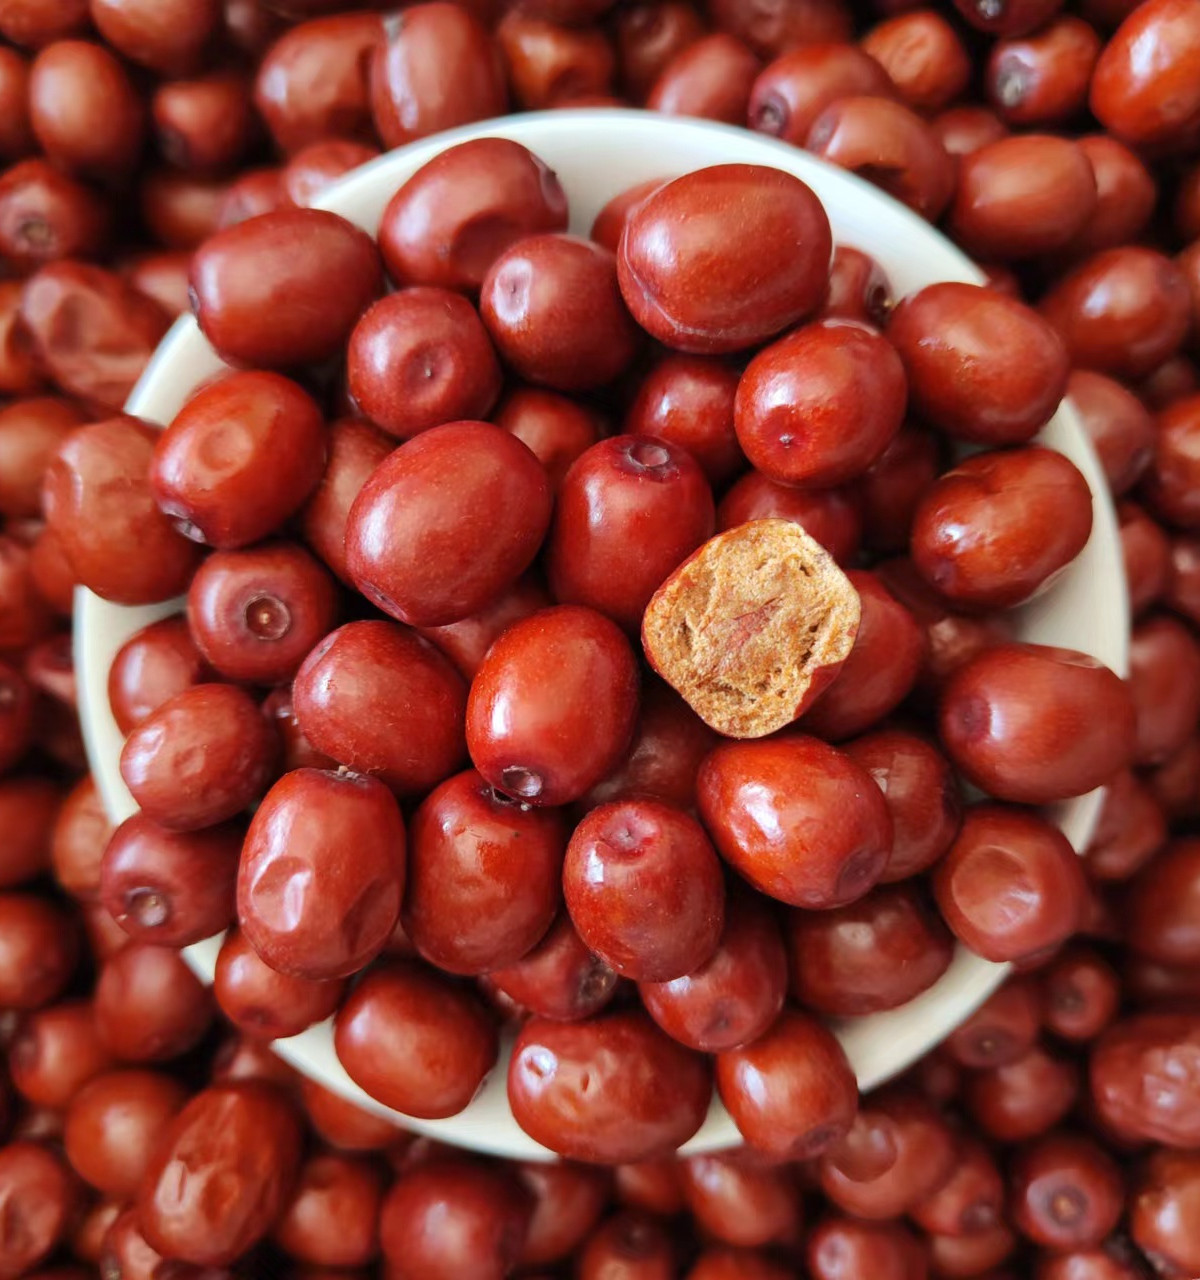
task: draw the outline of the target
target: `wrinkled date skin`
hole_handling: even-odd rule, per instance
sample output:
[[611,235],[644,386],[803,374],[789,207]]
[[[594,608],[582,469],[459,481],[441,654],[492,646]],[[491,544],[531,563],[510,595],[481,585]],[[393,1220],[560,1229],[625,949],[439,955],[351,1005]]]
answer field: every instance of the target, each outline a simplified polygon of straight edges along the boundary
[[[766,339],[817,310],[828,282],[832,238],[828,220],[817,198],[803,182],[779,171],[746,164],[712,167],[675,180],[653,193],[631,214],[617,254],[621,292],[638,322],[660,341],[685,352],[717,354],[745,349]],[[765,248],[778,255],[768,263],[763,257]]]
[[199,390],[185,405],[156,440],[150,478],[155,498],[162,512],[190,539],[221,549],[242,548],[272,533],[307,500],[321,478],[326,456],[325,426],[318,404],[296,383],[273,372],[237,372]]
[[413,175],[388,202],[379,228],[379,245],[389,272],[396,281],[473,292],[480,288],[493,262],[517,241],[536,234],[566,231],[568,201],[554,172],[525,147],[504,138],[475,139],[441,153]]
[[200,558],[200,550],[179,534],[155,504],[148,475],[157,436],[153,429],[132,418],[115,418],[72,431],[48,466],[43,488],[45,514],[77,578],[100,596],[123,605],[145,604],[163,600],[184,591]]
[[1117,1133],[1130,1141],[1151,1141],[1173,1147],[1194,1148],[1200,1141],[1200,1107],[1196,1104],[1200,1067],[1200,1020],[1187,1014],[1140,1014],[1114,1024],[1092,1048],[1090,1066],[1092,1093],[1101,1118]]
[[712,1082],[706,1062],[666,1036],[641,1012],[631,1011],[605,1015],[580,1024],[556,1023],[534,1018],[524,1025],[513,1048],[508,1075],[508,1096],[515,1118],[526,1132],[564,1157],[606,1164],[624,1163],[668,1155],[695,1133],[708,1110]]
[[139,1223],[149,1243],[164,1255],[202,1266],[227,1266],[265,1235],[285,1205],[301,1157],[301,1128],[293,1107],[271,1086],[252,1081],[213,1086],[195,1096],[176,1117],[144,1179],[139,1204]]
[[821,909],[844,905],[864,895],[881,877],[891,849],[892,821],[882,794],[869,774],[844,753],[813,738],[793,733],[758,742],[727,743],[717,747],[702,765],[698,782],[698,806],[703,820],[724,858],[759,890],[790,905]]
[[98,266],[74,261],[59,261],[45,266],[25,284],[20,312],[40,362],[63,391],[108,412],[119,412],[169,325],[170,317],[160,306],[117,275]]
[[245,935],[262,959],[282,972],[313,979],[339,978],[356,972],[381,950],[397,920],[404,886],[406,838],[398,803],[380,782],[362,775],[303,769],[285,775],[266,795],[255,814],[247,834],[238,876],[238,920]]

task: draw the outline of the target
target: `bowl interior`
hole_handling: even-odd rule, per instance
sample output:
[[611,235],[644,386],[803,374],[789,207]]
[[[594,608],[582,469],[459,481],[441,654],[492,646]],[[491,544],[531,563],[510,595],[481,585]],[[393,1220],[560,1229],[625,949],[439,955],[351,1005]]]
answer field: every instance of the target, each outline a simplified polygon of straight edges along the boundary
[[[361,167],[329,190],[319,203],[374,233],[389,197],[423,164],[450,145],[484,136],[504,136],[526,145],[557,171],[570,200],[572,230],[584,234],[608,199],[635,183],[721,163],[754,163],[786,169],[808,183],[824,203],[836,240],[870,252],[888,272],[899,297],[938,280],[983,281],[981,272],[933,227],[870,185],[787,144],[728,126],[624,110],[579,110],[524,115],[473,125],[410,145]],[[1119,539],[1106,483],[1073,410],[1065,401],[1039,438],[1077,464],[1093,491],[1095,518],[1091,541],[1051,588],[1018,613],[1021,638],[1091,653],[1124,676],[1127,662],[1128,614]],[[837,1028],[864,1091],[902,1070],[940,1040],[993,991],[1007,970],[960,950],[938,984],[902,1009],[843,1022]],[[117,767],[123,740],[107,704],[107,675],[115,653],[136,630],[182,607],[179,601],[139,609],[115,606],[81,589],[76,604],[76,664],[80,682],[80,710],[91,767],[111,819],[121,821],[137,810]],[[127,410],[151,422],[167,424],[199,384],[224,367],[189,316],[173,326],[129,399]],[[458,1145],[518,1158],[538,1158],[549,1154],[519,1128],[508,1109],[505,1087],[506,1051],[476,1099],[462,1114],[430,1123],[399,1117],[406,1126]],[[388,1113],[348,1079],[334,1055],[330,1022],[274,1046],[295,1067],[371,1110]],[[1099,792],[1058,805],[1052,816],[1077,850],[1086,846],[1098,814]],[[737,1143],[740,1135],[716,1099],[705,1123],[683,1151],[713,1150]],[[202,979],[211,981],[220,938],[189,947],[185,957]]]

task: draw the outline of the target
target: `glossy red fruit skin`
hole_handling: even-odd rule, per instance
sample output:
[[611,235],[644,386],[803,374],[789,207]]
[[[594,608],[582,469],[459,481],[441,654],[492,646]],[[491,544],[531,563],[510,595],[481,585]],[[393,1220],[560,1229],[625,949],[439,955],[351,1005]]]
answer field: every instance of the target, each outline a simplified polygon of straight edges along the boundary
[[178,1057],[196,1046],[210,1026],[213,1010],[209,994],[175,950],[131,941],[104,962],[95,988],[94,1015],[101,1041],[116,1059],[128,1063],[162,1062]]
[[1198,925],[1196,869],[1200,843],[1191,837],[1172,841],[1156,855],[1131,883],[1125,909],[1125,922],[1128,945],[1140,955],[1159,964],[1187,968],[1200,967],[1200,929]]
[[490,971],[488,983],[531,1014],[556,1021],[571,1022],[586,1018],[602,1009],[613,997],[619,980],[616,972],[586,947],[564,910],[539,942],[514,965]]
[[375,47],[370,68],[370,100],[374,126],[385,147],[392,148],[456,126],[505,114],[507,94],[501,58],[492,36],[479,20],[464,6],[440,2],[419,5],[384,22],[384,40]]
[[344,344],[356,319],[382,288],[382,267],[377,247],[364,232],[337,215],[319,209],[280,209],[218,232],[207,240],[192,260],[191,279],[193,304],[201,329],[222,358],[232,364],[266,369],[289,368],[330,358]]
[[444,1152],[401,1173],[383,1200],[379,1225],[385,1272],[392,1280],[413,1280],[472,1276],[476,1280],[503,1280],[519,1262],[531,1223],[534,1204],[526,1189],[506,1169],[477,1162],[467,1156]]
[[863,528],[862,503],[854,486],[822,490],[805,490],[773,482],[754,469],[737,480],[726,492],[717,509],[717,527],[722,532],[752,520],[777,518],[794,521],[822,545],[840,565],[852,563],[861,543]]
[[471,292],[478,290],[494,260],[521,237],[566,230],[568,201],[553,171],[523,146],[507,139],[489,138],[470,141],[442,152],[413,175],[388,202],[379,227],[379,245],[390,275],[400,284],[419,284]]
[[314,1266],[350,1268],[369,1264],[379,1252],[379,1213],[384,1184],[379,1170],[367,1159],[335,1153],[319,1153],[309,1156],[302,1166],[290,1202],[272,1232],[272,1239],[290,1256]]
[[1179,350],[1189,328],[1189,291],[1184,275],[1170,259],[1154,250],[1137,245],[1126,245],[1097,252],[1062,277],[1039,302],[1040,313],[1061,335],[1073,365],[1091,368],[1118,378],[1143,378]]
[[1090,370],[1079,369],[1071,371],[1067,392],[1096,451],[1114,495],[1119,496],[1131,488],[1151,463],[1155,441],[1154,419],[1138,398],[1115,380]]
[[345,624],[318,644],[303,664],[293,684],[294,709],[299,727],[315,748],[350,769],[374,775],[402,795],[422,794],[457,770],[465,755],[463,732],[466,698],[466,685],[447,659],[408,629],[387,621],[362,621]]
[[128,733],[170,697],[196,684],[205,682],[211,675],[191,637],[184,617],[176,615],[144,627],[127,640],[114,659],[108,675],[108,698],[113,715],[122,733]]
[[549,584],[557,602],[587,606],[611,618],[626,630],[636,634],[650,598],[670,573],[714,532],[715,512],[711,491],[700,467],[683,448],[662,440],[623,435],[600,441],[580,456],[569,470],[559,490],[547,549]]
[[881,792],[867,773],[842,752],[815,739],[794,733],[756,742],[725,743],[715,748],[702,765],[698,781],[698,809],[719,851],[735,870],[762,892],[795,906],[822,909],[847,904],[862,896],[877,882],[886,864],[892,841],[891,819]]
[[121,775],[141,808],[159,825],[178,831],[198,830],[233,818],[260,795],[273,771],[278,751],[278,740],[249,695],[232,685],[206,684],[191,687],[170,698],[130,733],[120,754]]
[[933,892],[945,920],[961,942],[983,957],[997,962],[1025,958],[1063,942],[1079,925],[1087,885],[1080,860],[1062,834],[1037,815],[1019,809],[983,804],[969,808],[956,840],[933,873]]
[[501,390],[502,375],[495,353],[477,312],[468,300],[448,290],[420,286],[401,289],[375,302],[358,320],[349,338],[347,357],[347,390],[363,414],[389,434],[403,440],[445,422],[486,418]]
[[1071,246],[1097,208],[1097,186],[1092,166],[1081,148],[1068,139],[1051,134],[1024,134],[1002,138],[960,158],[958,187],[947,218],[955,239],[976,260],[1007,263],[1060,252]]
[[314,979],[341,978],[357,971],[381,950],[398,917],[405,880],[405,831],[398,805],[382,783],[363,775],[302,769],[286,775],[268,792],[254,815],[244,845],[237,886],[238,919],[244,935],[264,961],[284,973]]
[[6,834],[0,849],[0,889],[12,888],[52,870],[51,853],[56,829],[67,793],[51,779],[31,775],[17,774],[0,779],[0,827]]
[[496,40],[518,107],[527,110],[553,108],[581,101],[592,106],[596,98],[608,103],[616,63],[611,42],[604,31],[591,27],[568,26],[537,11],[520,7],[510,9],[496,26]]
[[140,1226],[149,1243],[161,1253],[201,1266],[226,1266],[264,1236],[285,1205],[299,1165],[302,1135],[294,1107],[273,1087],[255,1082],[216,1085],[196,1095],[175,1118],[144,1178],[138,1202]]
[[640,981],[666,982],[692,972],[712,958],[724,921],[724,883],[718,858],[700,824],[685,812],[649,798],[639,797],[597,806],[586,815],[571,837],[563,870],[563,888],[567,909],[585,944],[621,975]]
[[245,1037],[267,1041],[297,1035],[308,1027],[331,1016],[339,1005],[345,985],[339,980],[313,980],[280,973],[264,963],[238,930],[229,930],[223,940],[214,969],[213,994],[222,1013]]
[[910,1208],[910,1215],[918,1226],[927,1232],[940,1235],[969,1236],[989,1230],[999,1223],[1004,1205],[1005,1187],[997,1162],[983,1141],[971,1134],[962,1134],[960,1138],[957,1164],[950,1176],[941,1186]]
[[776,1160],[814,1159],[843,1137],[850,1127],[858,1105],[857,1085],[845,1053],[826,1026],[799,1011],[787,1009],[768,1031],[750,1045],[718,1054],[715,1069],[718,1093],[747,1143]]
[[948,760],[927,739],[901,729],[882,728],[846,743],[843,749],[874,778],[884,795],[893,821],[893,843],[881,882],[890,883],[903,880],[929,868],[945,853],[958,829],[962,814],[961,788]]
[[235,911],[235,883],[243,833],[241,825],[229,824],[188,833],[168,831],[139,812],[120,825],[108,843],[101,864],[100,901],[125,932],[135,940],[162,946],[184,947],[220,932],[233,920]]
[[522,577],[506,592],[477,613],[449,625],[419,628],[419,633],[439,649],[468,681],[472,680],[493,642],[513,624],[551,605],[549,596],[536,577],[531,574]]
[[317,17],[282,32],[267,48],[258,68],[255,86],[255,105],[280,149],[291,154],[310,144],[335,136],[365,142],[374,140],[367,89],[367,68],[372,50],[382,39],[382,21],[378,14],[365,12]]
[[356,497],[373,471],[395,447],[393,439],[367,422],[354,418],[342,418],[331,422],[326,434],[326,461],[324,473],[300,514],[300,532],[305,541],[329,568],[346,584],[351,582],[346,561],[345,534],[350,510]]
[[334,579],[304,548],[294,543],[279,541],[243,550],[214,552],[198,569],[188,590],[188,623],[198,648],[209,665],[227,680],[263,685],[290,681],[310,650],[334,626],[339,602]]
[[803,146],[825,160],[853,173],[876,185],[921,216],[932,221],[941,216],[954,191],[955,164],[928,123],[908,107],[888,95],[839,97],[824,107],[811,124]]
[[31,338],[37,363],[66,393],[109,413],[119,413],[142,370],[171,322],[168,313],[112,271],[80,261],[60,260],[41,267],[23,286],[19,316]]
[[860,626],[853,647],[833,681],[801,719],[801,726],[808,732],[832,742],[843,741],[871,727],[896,708],[911,691],[917,681],[925,655],[925,637],[917,620],[886,588],[874,574],[864,570],[850,570],[848,576],[861,602]]
[[402,1113],[428,1119],[448,1117],[464,1110],[497,1058],[497,1032],[486,1009],[467,991],[417,963],[394,961],[373,970],[352,991],[337,1014],[334,1032],[335,1051],[350,1077],[374,1099]]
[[901,426],[906,398],[906,379],[901,361],[887,339],[856,323],[833,320],[807,325],[789,333],[753,358],[739,382],[735,407],[735,424],[739,443],[754,467],[773,481],[802,487],[829,488],[857,477],[876,461]]
[[83,1179],[106,1196],[125,1200],[136,1194],[157,1145],[172,1118],[188,1100],[185,1086],[164,1073],[137,1069],[107,1071],[83,1085],[71,1101],[65,1120],[64,1145],[69,1162]]
[[1153,444],[1146,477],[1146,492],[1153,511],[1172,524],[1184,529],[1200,528],[1200,505],[1195,496],[1196,467],[1192,459],[1194,443],[1200,430],[1200,394],[1180,399],[1163,409],[1154,421]]
[[1152,4],[1137,7],[1123,22],[1101,54],[1092,79],[1088,105],[1106,129],[1132,145],[1177,145],[1193,137],[1200,122],[1200,83],[1196,75],[1196,50],[1200,35],[1200,11],[1191,0],[1155,0]]
[[14,1225],[0,1249],[0,1266],[8,1276],[37,1275],[37,1265],[50,1256],[66,1235],[79,1199],[79,1186],[65,1162],[45,1144],[27,1140],[16,1140],[0,1148],[0,1203],[4,1206],[5,1218]]
[[957,1135],[932,1103],[904,1087],[894,1087],[873,1095],[861,1109],[849,1133],[820,1159],[819,1176],[821,1189],[838,1208],[861,1219],[878,1220],[898,1217],[944,1184],[957,1163]]
[[[74,429],[87,420],[83,410],[65,398],[50,396],[33,396],[16,400],[0,411],[0,511],[9,518],[35,518],[41,515],[41,476],[58,448]],[[2,374],[0,374],[0,390],[4,390]]]
[[604,1015],[578,1024],[557,1023],[535,1018],[524,1024],[513,1047],[508,1076],[508,1097],[516,1120],[527,1133],[564,1157],[602,1164],[616,1164],[668,1155],[697,1131],[707,1111],[712,1085],[706,1062],[665,1036],[642,1012],[628,1011]]
[[1130,762],[1134,741],[1134,709],[1126,685],[1099,661],[1074,651],[1035,645],[1000,645],[981,654],[953,675],[944,690],[939,711],[940,736],[949,756],[967,778],[997,798],[1024,804],[1041,804],[1085,793],[1107,781]]
[[1200,1108],[1196,1107],[1197,1047],[1200,1043],[1200,1021],[1191,1013],[1151,1012],[1126,1017],[1113,1024],[1091,1048],[1090,1079],[1093,1102],[1104,1125],[1124,1141],[1158,1143],[1169,1147],[1194,1148],[1200,1139]]
[[325,429],[319,406],[298,384],[271,372],[243,372],[221,379],[196,393],[157,439],[149,477],[159,508],[191,539],[223,550],[247,546],[276,531],[302,504],[317,485],[325,465]]
[[299,207],[317,207],[327,188],[352,171],[378,157],[379,148],[345,139],[326,139],[303,148],[289,160],[283,171],[282,182],[287,201]]
[[647,109],[671,115],[689,116],[744,126],[751,92],[761,66],[760,61],[743,42],[723,31],[700,37],[681,50],[663,67],[646,100]]
[[831,1217],[818,1224],[806,1242],[805,1257],[812,1280],[852,1280],[856,1277],[869,1275],[878,1280],[916,1280],[925,1273],[926,1262],[922,1242],[900,1222],[863,1222],[851,1217]]
[[579,798],[617,766],[632,737],[637,715],[639,676],[631,645],[616,625],[594,611],[569,604],[538,612],[512,626],[494,642],[472,682],[467,709],[467,744],[474,766],[492,786],[527,803],[556,806]]
[[[815,311],[827,284],[832,241],[828,221],[813,193],[802,183],[780,171],[745,165],[715,166],[675,180],[653,193],[630,215],[617,257],[621,291],[639,324],[665,344],[693,354],[719,354],[751,347]],[[778,260],[766,264],[760,253],[763,245],[779,246]]]
[[61,999],[56,1002],[25,1013],[18,1023],[7,1047],[7,1066],[13,1090],[28,1106],[61,1113],[86,1083],[113,1065],[113,1057],[100,1038],[91,1000]]
[[665,982],[640,982],[637,990],[648,1013],[665,1032],[685,1046],[704,1053],[716,1053],[752,1042],[769,1028],[782,1009],[787,987],[787,960],[779,927],[769,907],[757,896],[743,891],[731,894],[727,901],[724,926],[715,951],[706,962],[687,975]]
[[831,1017],[856,1016],[897,1008],[930,988],[948,968],[954,951],[951,937],[917,892],[905,885],[879,887],[855,903],[827,912],[792,912],[788,932],[791,966],[791,991],[806,1008]]
[[347,566],[355,585],[387,614],[415,626],[435,626],[458,621],[490,605],[531,564],[550,521],[552,497],[545,470],[525,445],[503,430],[481,422],[457,422],[428,430],[390,454],[370,476],[352,505],[346,529]]
[[719,29],[726,30],[744,40],[763,57],[775,57],[798,45],[836,41],[848,39],[850,32],[848,14],[835,6],[822,3],[818,0],[789,0],[785,4],[765,3],[761,0],[744,3],[740,0],[714,0],[709,7],[712,20]]
[[616,263],[611,252],[594,242],[561,233],[546,233],[517,241],[494,261],[481,287],[480,310],[484,323],[504,362],[525,380],[568,393],[604,387],[627,369],[636,352],[639,335],[618,289]]
[[1024,304],[981,286],[952,282],[931,285],[901,301],[891,315],[886,334],[899,353],[907,374],[911,407],[925,421],[958,438],[989,445],[1017,444],[1030,439],[1055,411],[1067,387],[1069,360],[1066,347],[1050,326]]
[[757,1167],[751,1160],[739,1159],[737,1152],[698,1154],[679,1161],[688,1205],[699,1229],[706,1235],[729,1244],[752,1248],[777,1243],[782,1245],[798,1243],[802,1228],[800,1190],[785,1168]]
[[568,833],[562,815],[555,811],[529,808],[497,794],[473,769],[445,781],[425,799],[411,820],[404,918],[405,931],[421,956],[449,973],[478,974],[513,965],[543,938],[559,908],[562,865]]
[[1092,495],[1084,477],[1068,459],[1052,450],[1034,445],[1018,449],[976,454],[965,459],[934,483],[915,513],[911,538],[913,562],[931,586],[951,601],[972,608],[1009,608],[1026,601],[1071,562],[1085,546],[1092,528]]
[[529,1267],[550,1264],[568,1259],[595,1227],[607,1208],[611,1197],[612,1180],[608,1171],[569,1162],[524,1161],[515,1166],[519,1183],[533,1198],[533,1212],[522,1252],[522,1265]]
[[1012,977],[1006,981],[946,1038],[945,1047],[952,1060],[967,1069],[984,1069],[1008,1064],[1021,1058],[1036,1044],[1041,1028],[1041,1013],[1037,989],[1030,978]]
[[199,559],[199,551],[177,533],[156,506],[147,477],[157,435],[151,428],[132,418],[117,418],[78,429],[65,439],[48,467],[43,484],[43,504],[49,528],[53,530],[76,577],[102,597],[123,604],[153,603],[183,591]]
[[775,136],[802,147],[812,124],[828,104],[847,96],[894,96],[896,91],[891,79],[875,59],[854,44],[829,41],[803,45],[790,49],[767,65],[754,84],[748,110],[749,128]]
[[1183,623],[1165,614],[1155,614],[1135,624],[1130,647],[1130,674],[1127,682],[1136,715],[1134,762],[1142,766],[1162,764],[1185,747],[1200,715],[1200,653],[1191,632]]
[[1196,1207],[1200,1194],[1200,1164],[1193,1153],[1159,1151],[1150,1156],[1135,1185],[1130,1214],[1130,1234],[1143,1255],[1164,1275],[1184,1275],[1200,1266],[1200,1246],[1195,1237]]
[[968,1078],[964,1090],[966,1107],[984,1137],[1003,1143],[1024,1142],[1044,1134],[1062,1121],[1074,1108],[1080,1094],[1080,1073],[1076,1061],[1051,1049],[1035,1046],[1020,1058],[1002,1066],[978,1072]]
[[659,359],[642,378],[636,395],[627,412],[623,429],[628,434],[653,437],[683,447],[694,457],[712,485],[719,489],[747,466],[734,430],[733,408],[738,382],[738,371],[721,360],[685,355],[666,355]]

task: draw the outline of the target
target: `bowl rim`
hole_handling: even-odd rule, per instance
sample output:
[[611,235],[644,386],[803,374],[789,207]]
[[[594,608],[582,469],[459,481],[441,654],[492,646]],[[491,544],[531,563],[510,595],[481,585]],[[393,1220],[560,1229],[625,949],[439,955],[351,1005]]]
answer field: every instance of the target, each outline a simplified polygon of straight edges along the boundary
[[[916,254],[935,244],[950,273],[937,278],[984,284],[987,277],[931,223],[864,180],[788,143],[736,126],[633,109],[581,108],[518,114],[470,124],[417,141],[372,159],[327,188],[313,206],[340,213],[360,200],[377,201],[380,189],[389,195],[432,157],[460,143],[484,137],[511,137],[540,156],[541,148],[652,147],[658,171],[675,175],[711,164],[737,163],[773,165],[819,186],[823,205],[833,198],[864,207],[888,223]],[[939,983],[900,1009],[834,1024],[859,1073],[863,1092],[898,1074],[942,1039],[993,992],[1010,968],[987,963],[959,948],[952,966]],[[520,1159],[556,1158],[519,1129],[508,1108],[504,1084],[511,1037],[505,1038],[498,1061],[477,1097],[464,1112],[445,1120],[425,1121],[392,1112],[349,1081],[333,1053],[331,1019],[271,1047],[293,1067],[369,1110],[395,1119],[402,1127],[485,1153]],[[115,727],[108,704],[107,677],[114,646],[99,643],[96,635],[117,610],[138,614],[121,639],[157,618],[180,612],[180,599],[126,611],[79,587],[75,603],[75,652],[81,725],[90,766],[109,817],[118,822],[136,808],[125,789],[111,744]],[[1129,614],[1114,505],[1097,458],[1070,402],[1064,398],[1051,422],[1072,444],[1072,457],[1092,489],[1094,517],[1088,571],[1092,589],[1109,597],[1086,647],[1124,677],[1128,662]],[[125,412],[144,417],[177,365],[207,348],[213,373],[223,366],[201,335],[193,316],[179,317],[160,343],[126,402]],[[709,1114],[699,1132],[681,1148],[683,1155],[735,1146],[743,1141],[715,1092]],[[1099,814],[1101,791],[1058,805],[1050,815],[1060,825],[1069,824],[1076,848],[1084,847]],[[210,983],[221,936],[186,947],[184,957],[202,979]],[[872,1038],[886,1040],[892,1059],[888,1066],[863,1069],[865,1026],[882,1029]],[[671,164],[674,149],[686,149],[725,151],[736,158]],[[1057,583],[1033,607],[1044,615],[1053,604]],[[634,184],[640,177],[622,176],[618,191]],[[209,374],[201,371],[191,383],[192,389]]]

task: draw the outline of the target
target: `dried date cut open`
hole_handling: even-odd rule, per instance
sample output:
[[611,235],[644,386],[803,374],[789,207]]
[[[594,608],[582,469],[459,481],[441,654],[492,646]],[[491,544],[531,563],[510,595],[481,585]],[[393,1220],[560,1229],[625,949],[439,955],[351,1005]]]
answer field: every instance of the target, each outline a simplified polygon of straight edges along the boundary
[[799,526],[783,519],[751,521],[711,538],[669,577],[652,599],[643,618],[643,642],[649,662],[708,725],[731,738],[761,738],[793,722],[833,679],[853,647],[860,621],[860,600],[853,586],[829,554]]

